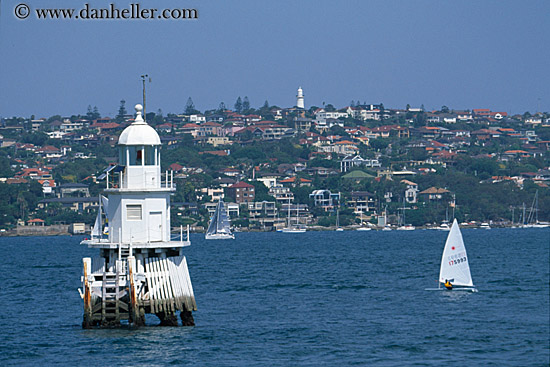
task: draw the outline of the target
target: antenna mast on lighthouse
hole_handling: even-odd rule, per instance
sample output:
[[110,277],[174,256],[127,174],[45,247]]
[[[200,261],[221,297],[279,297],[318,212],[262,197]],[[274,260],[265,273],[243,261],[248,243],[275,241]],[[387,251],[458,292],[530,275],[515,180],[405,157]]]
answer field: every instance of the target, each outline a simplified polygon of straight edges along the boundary
[[143,75],[141,75],[142,82],[143,88],[143,120],[146,121],[146,89],[145,84],[146,78],[149,78],[149,83],[150,81],[151,83],[151,77],[150,79],[147,73]]

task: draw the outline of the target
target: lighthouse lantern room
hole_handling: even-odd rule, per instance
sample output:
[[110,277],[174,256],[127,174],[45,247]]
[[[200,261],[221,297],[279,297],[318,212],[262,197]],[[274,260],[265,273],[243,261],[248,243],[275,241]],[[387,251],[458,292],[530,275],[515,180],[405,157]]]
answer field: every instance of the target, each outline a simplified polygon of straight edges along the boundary
[[106,181],[106,188],[99,199],[99,210],[93,230],[91,239],[81,242],[91,248],[99,249],[99,257],[82,259],[84,264],[81,295],[84,300],[84,313],[83,328],[119,325],[124,322],[134,326],[144,325],[146,313],[156,314],[162,325],[179,325],[175,313],[179,312],[183,325],[194,325],[192,311],[197,309],[183,248],[190,245],[188,231],[185,240],[181,228],[179,239],[171,240],[170,213],[170,196],[175,190],[172,172],[161,172],[160,153],[161,141],[156,131],[144,121],[141,114],[142,106],[137,104],[135,121],[122,132],[118,140],[119,164],[108,168],[104,174]]

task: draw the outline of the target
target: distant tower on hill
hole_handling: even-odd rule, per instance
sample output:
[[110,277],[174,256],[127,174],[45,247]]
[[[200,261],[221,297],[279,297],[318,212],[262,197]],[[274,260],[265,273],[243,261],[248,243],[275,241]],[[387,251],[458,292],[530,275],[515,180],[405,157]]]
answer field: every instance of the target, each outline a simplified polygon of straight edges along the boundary
[[303,91],[301,87],[299,87],[297,93],[297,101],[296,105],[298,109],[299,108],[304,109],[305,107],[304,102],[304,98]]

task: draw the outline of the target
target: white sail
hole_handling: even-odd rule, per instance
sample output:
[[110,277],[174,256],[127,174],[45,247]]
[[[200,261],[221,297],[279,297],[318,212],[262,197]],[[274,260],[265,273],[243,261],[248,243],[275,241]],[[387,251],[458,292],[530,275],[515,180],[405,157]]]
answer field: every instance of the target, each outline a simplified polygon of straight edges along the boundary
[[101,203],[103,207],[103,212],[108,223],[109,220],[108,215],[109,203],[109,199],[106,197],[102,195],[101,196]]
[[216,207],[216,209],[211,219],[205,238],[208,239],[234,239],[234,236],[231,232],[230,227],[230,223],[229,218],[225,209],[222,199],[220,199]]
[[439,279],[439,282],[444,283],[448,280],[455,286],[466,286],[473,287],[473,283],[471,275],[466,251],[461,232],[456,219],[455,219],[448,235],[442,257]]
[[103,219],[103,215],[107,224],[103,230],[103,234],[108,233],[108,226],[109,220],[108,215],[109,199],[101,194],[100,196],[98,208],[98,213],[96,217],[94,225],[90,234],[94,237],[99,237],[102,235]]
[[92,229],[91,233],[92,237],[99,237],[101,233],[101,211],[98,211],[98,213],[95,220],[95,223]]

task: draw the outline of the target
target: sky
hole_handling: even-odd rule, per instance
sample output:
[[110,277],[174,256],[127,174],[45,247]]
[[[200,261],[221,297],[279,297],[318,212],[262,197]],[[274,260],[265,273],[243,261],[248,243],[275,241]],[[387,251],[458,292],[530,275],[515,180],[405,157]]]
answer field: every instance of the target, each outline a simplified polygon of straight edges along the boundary
[[[147,112],[182,113],[190,96],[198,110],[216,109],[222,101],[231,109],[237,98],[247,96],[252,107],[261,107],[267,99],[270,106],[291,107],[295,105],[297,88],[303,87],[306,108],[330,103],[339,108],[356,101],[372,104],[383,103],[386,108],[424,107],[428,110],[440,109],[444,105],[452,109],[488,108],[509,113],[550,111],[550,1],[546,0],[410,0],[293,0],[194,0],[88,1],[92,8],[109,7],[111,3],[121,10],[133,3],[145,8],[170,9],[197,9],[198,19],[160,20],[37,19],[35,8],[84,8],[87,0],[0,0],[0,117],[43,117],[85,114],[89,105],[97,106],[101,115],[114,117],[123,98],[129,111],[142,100],[142,75],[147,73]],[[29,5],[30,13],[26,19],[16,19],[15,10],[19,4]]]

